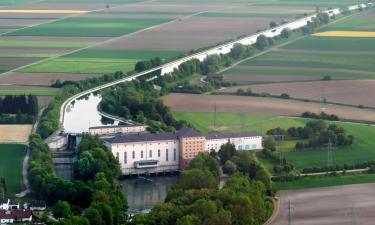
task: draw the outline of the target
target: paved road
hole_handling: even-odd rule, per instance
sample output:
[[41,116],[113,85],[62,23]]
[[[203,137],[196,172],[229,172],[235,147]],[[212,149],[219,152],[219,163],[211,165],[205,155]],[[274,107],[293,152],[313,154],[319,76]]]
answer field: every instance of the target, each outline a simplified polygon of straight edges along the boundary
[[16,197],[21,197],[19,198],[26,196],[29,192],[30,194],[30,187],[28,177],[28,165],[30,154],[30,149],[27,145],[26,153],[25,157],[23,161],[23,170],[22,168],[23,181],[25,189],[25,190],[18,194],[16,194]]
[[279,213],[274,221],[269,225],[354,225],[366,225],[375,224],[375,184],[361,184],[357,185],[349,185],[324,188],[307,189],[290,191],[281,191],[280,195],[281,197],[280,208]]

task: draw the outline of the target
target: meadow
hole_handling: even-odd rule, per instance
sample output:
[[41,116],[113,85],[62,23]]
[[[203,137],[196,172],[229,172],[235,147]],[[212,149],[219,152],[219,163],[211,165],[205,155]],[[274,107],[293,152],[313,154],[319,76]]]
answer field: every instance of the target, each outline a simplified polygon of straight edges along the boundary
[[1,153],[0,162],[0,177],[6,178],[5,179],[7,187],[7,194],[13,194],[18,193],[22,190],[23,186],[22,177],[22,163],[25,153],[25,145],[7,144],[0,144],[0,155]]
[[0,90],[0,96],[11,95],[28,95],[45,96],[55,96],[60,90],[58,89],[54,90],[50,89],[46,90],[40,89],[42,90],[35,89],[37,90],[29,89],[19,90],[15,90],[9,89],[11,90]]

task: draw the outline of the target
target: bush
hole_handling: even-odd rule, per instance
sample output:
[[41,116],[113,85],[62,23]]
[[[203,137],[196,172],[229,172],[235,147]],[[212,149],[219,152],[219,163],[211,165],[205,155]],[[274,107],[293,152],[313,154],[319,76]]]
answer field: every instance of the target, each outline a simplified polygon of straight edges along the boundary
[[235,173],[236,171],[237,173],[237,167],[235,163],[229,160],[228,160],[223,167],[223,172],[226,174],[231,175]]

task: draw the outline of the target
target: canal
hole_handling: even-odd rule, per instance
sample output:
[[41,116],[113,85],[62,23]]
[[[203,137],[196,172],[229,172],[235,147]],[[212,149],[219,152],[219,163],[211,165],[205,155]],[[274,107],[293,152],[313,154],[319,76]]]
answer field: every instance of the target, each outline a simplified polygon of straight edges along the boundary
[[[177,176],[169,176],[151,177],[145,176],[147,177],[134,177],[121,180],[122,190],[127,195],[129,209],[127,213],[132,214],[147,213],[156,205],[164,202],[168,192],[177,179]],[[89,131],[89,127],[94,126],[117,125],[121,122],[120,121],[107,118],[103,116],[98,112],[97,108],[102,98],[100,94],[90,94],[76,100],[66,107],[64,122],[64,128],[67,133],[80,133]]]

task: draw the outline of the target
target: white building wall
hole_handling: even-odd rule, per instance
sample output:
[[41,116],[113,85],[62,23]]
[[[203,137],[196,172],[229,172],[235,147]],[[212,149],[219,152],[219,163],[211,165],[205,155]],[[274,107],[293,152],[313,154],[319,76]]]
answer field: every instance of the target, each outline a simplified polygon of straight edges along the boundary
[[[179,144],[178,140],[169,140],[165,141],[140,142],[134,143],[130,143],[112,144],[111,149],[114,156],[116,157],[118,156],[122,171],[124,175],[134,174],[151,173],[168,172],[177,171],[179,168]],[[147,168],[141,169],[135,168],[135,162],[144,160],[158,160],[157,168]],[[167,154],[167,148],[168,150],[168,157]],[[150,151],[152,152],[150,157]],[[143,157],[141,156],[143,151]],[[160,157],[159,154],[159,149],[160,151]],[[133,151],[134,153],[134,159],[133,156]]]
[[140,126],[121,126],[115,127],[111,126],[98,128],[91,128],[89,129],[89,133],[93,135],[104,135],[120,133],[126,134],[127,133],[134,133],[145,132],[146,130],[146,126],[142,125]]
[[221,146],[229,141],[234,144],[237,150],[252,150],[261,149],[263,148],[262,143],[262,137],[260,136],[256,136],[252,137],[242,137],[217,139],[212,139],[206,140],[206,150],[210,152],[213,148],[215,151],[219,151]]

